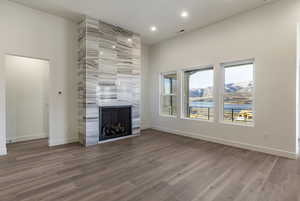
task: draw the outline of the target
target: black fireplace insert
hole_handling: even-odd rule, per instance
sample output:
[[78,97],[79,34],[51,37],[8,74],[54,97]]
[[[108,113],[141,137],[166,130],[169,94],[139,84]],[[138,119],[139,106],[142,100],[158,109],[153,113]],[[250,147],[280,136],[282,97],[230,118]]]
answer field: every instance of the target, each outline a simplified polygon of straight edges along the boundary
[[101,141],[116,138],[132,135],[132,121],[131,106],[106,106],[104,107],[100,107],[99,110],[99,132],[100,130],[99,141]]

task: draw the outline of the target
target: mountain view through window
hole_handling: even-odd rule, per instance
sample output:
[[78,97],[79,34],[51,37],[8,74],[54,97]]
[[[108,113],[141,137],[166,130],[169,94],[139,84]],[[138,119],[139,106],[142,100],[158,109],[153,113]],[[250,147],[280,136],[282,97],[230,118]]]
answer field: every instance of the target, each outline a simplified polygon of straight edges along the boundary
[[224,85],[223,106],[223,118],[225,121],[250,124],[253,122],[253,89],[254,85],[253,78],[253,63],[246,64],[229,66],[225,66],[225,81]]
[[186,92],[187,97],[186,104],[187,102],[186,111],[186,116],[189,118],[195,119],[212,120],[214,117],[214,109],[213,90],[213,86],[214,78],[213,68],[206,68],[208,69],[203,69],[188,71],[185,72],[186,86],[187,94]]

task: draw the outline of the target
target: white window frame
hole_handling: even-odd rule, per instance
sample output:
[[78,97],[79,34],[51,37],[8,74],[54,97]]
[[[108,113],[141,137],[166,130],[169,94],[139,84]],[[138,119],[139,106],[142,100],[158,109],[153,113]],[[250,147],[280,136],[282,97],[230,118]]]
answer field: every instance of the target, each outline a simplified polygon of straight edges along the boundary
[[[248,59],[244,60],[229,62],[222,63],[220,64],[221,68],[220,74],[221,74],[219,90],[219,122],[223,124],[235,125],[239,126],[254,127],[255,125],[256,120],[255,97],[256,80],[255,77],[255,60],[253,57],[252,59]],[[253,122],[246,124],[235,122],[228,122],[224,120],[224,94],[225,88],[224,90],[225,80],[225,69],[226,67],[230,67],[242,65],[246,65],[247,64],[252,64],[253,66],[253,81],[252,100],[252,108],[253,118]]]
[[[178,73],[177,71],[171,71],[167,72],[163,72],[159,74],[159,116],[173,118],[177,118],[178,114],[178,91],[179,87],[178,85],[179,83],[178,76],[179,78]],[[162,97],[168,95],[164,94],[164,76],[172,74],[176,74],[176,93],[172,94],[168,94],[170,97],[171,95],[175,96],[176,102],[176,115],[172,115],[164,114],[162,111]]]
[[216,103],[215,90],[216,92],[215,79],[215,70],[214,65],[204,65],[200,66],[187,68],[182,69],[180,75],[181,73],[181,82],[180,87],[181,85],[181,91],[180,89],[181,95],[180,108],[181,114],[180,118],[183,120],[199,121],[204,122],[211,122],[209,123],[215,122],[217,118],[214,111],[214,114],[213,119],[208,120],[204,119],[200,119],[187,117],[186,105],[187,103],[187,95],[185,90],[186,88],[185,72],[190,71],[195,71],[199,70],[199,71],[208,69],[212,69],[213,71],[213,94],[212,98],[215,104],[214,110],[216,111],[217,107]]

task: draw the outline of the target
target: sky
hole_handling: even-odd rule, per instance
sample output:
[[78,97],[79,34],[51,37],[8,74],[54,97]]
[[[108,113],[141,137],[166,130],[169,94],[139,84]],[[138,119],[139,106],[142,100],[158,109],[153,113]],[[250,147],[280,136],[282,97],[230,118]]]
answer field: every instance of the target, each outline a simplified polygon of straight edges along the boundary
[[[236,83],[246,82],[253,81],[253,64],[248,64],[250,65],[244,65],[240,67],[235,67],[225,68],[225,84]],[[190,88],[193,89],[203,88],[212,87],[213,85],[213,70],[208,70],[204,71],[200,71],[194,74],[190,77]]]
[[225,68],[225,84],[236,83],[244,82],[248,82],[253,81],[253,64],[247,64],[249,65],[244,65],[240,67],[237,67]]
[[190,76],[189,84],[191,89],[195,89],[202,88],[212,87],[213,85],[213,70],[207,70],[203,71],[200,71]]

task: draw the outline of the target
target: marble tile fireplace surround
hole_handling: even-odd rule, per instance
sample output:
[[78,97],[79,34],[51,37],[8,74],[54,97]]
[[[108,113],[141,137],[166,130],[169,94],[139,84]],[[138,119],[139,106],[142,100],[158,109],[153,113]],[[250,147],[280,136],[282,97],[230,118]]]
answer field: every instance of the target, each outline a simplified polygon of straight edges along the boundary
[[79,50],[78,69],[78,90],[79,122],[79,140],[83,145],[88,146],[98,144],[101,139],[99,126],[100,122],[100,108],[107,107],[118,107],[130,106],[131,112],[131,135],[138,135],[140,131],[140,103],[141,45],[140,36],[134,33],[89,17],[85,17],[79,25],[79,42],[80,46]]

